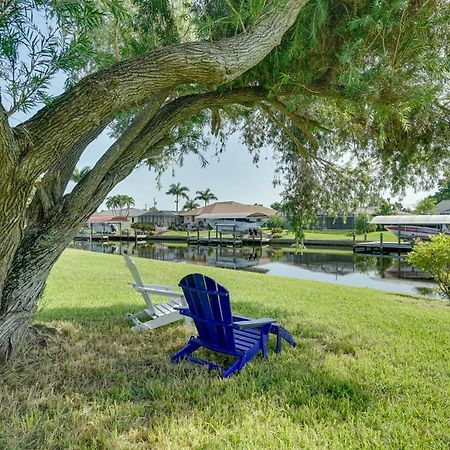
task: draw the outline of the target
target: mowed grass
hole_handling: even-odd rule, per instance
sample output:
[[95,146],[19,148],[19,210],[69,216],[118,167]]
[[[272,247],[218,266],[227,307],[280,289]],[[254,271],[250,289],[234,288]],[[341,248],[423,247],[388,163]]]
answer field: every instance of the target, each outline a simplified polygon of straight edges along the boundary
[[[353,242],[353,236],[352,231],[344,230],[327,230],[323,231],[305,231],[305,240],[337,240]],[[388,231],[382,231],[384,242],[397,242],[398,238],[392,233]],[[366,237],[368,241],[380,241],[380,236],[381,232],[369,232]],[[293,232],[284,231],[283,234],[283,238],[290,238],[294,240],[295,236]],[[358,241],[364,241],[364,234],[357,234],[355,238]]]
[[188,334],[181,322],[150,332],[132,333],[123,318],[126,312],[140,310],[143,305],[142,299],[126,283],[130,277],[121,257],[68,249],[55,265],[35,320],[62,329],[62,335],[48,339],[46,347],[27,348],[14,363],[0,374],[0,449],[46,448],[121,449],[148,448],[156,449],[301,448],[391,448],[449,449],[450,443],[450,307],[442,302],[369,290],[227,270],[139,259],[137,263],[146,281],[173,285],[188,272],[199,271],[210,275],[230,289],[234,312],[256,317],[275,317],[292,332],[299,345],[294,349],[284,345],[282,354],[276,356],[272,347],[267,363],[258,356],[238,375],[226,380],[219,379],[216,373],[186,362],[176,365],[170,363],[170,356],[188,340]]
[[[323,231],[305,231],[305,240],[334,240],[349,241],[350,244],[353,240],[353,236],[351,231],[345,230],[327,230]],[[397,242],[398,238],[392,233],[388,231],[383,231],[383,240],[386,242]],[[161,235],[164,236],[180,236],[187,237],[187,232],[181,231],[167,231]],[[380,232],[371,232],[366,235],[368,241],[380,241]],[[282,236],[283,239],[295,239],[295,233],[288,231],[283,231]],[[208,231],[203,229],[200,233],[200,237],[208,237]],[[356,240],[360,241],[364,240],[364,234],[356,234]],[[270,235],[270,230],[264,228],[263,233],[265,235]],[[189,233],[192,238],[197,236],[197,231]],[[211,238],[215,237],[215,229],[210,234]]]

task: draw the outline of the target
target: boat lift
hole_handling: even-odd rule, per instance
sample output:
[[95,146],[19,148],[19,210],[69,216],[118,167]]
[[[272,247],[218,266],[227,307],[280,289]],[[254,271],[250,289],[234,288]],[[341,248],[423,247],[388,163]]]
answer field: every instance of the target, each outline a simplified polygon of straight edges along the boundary
[[399,257],[401,253],[407,253],[411,251],[416,240],[426,240],[435,235],[442,233],[450,235],[450,215],[393,215],[391,216],[377,216],[372,219],[370,223],[384,226],[388,230],[397,235],[398,239],[397,243],[387,242],[383,242],[383,234],[380,233],[380,242],[364,242],[353,245],[353,253],[372,254],[384,254],[397,253]]

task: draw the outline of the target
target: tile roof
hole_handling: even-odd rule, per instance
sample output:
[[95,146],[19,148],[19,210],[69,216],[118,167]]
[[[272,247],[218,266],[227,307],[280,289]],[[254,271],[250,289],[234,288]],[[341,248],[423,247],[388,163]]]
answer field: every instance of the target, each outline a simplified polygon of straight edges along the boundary
[[227,201],[225,202],[219,202],[213,203],[204,207],[194,209],[180,213],[183,216],[195,216],[209,214],[217,216],[224,214],[228,216],[235,214],[241,217],[245,214],[245,216],[252,214],[263,214],[267,216],[273,216],[277,214],[277,211],[273,209],[258,205],[252,205],[244,204],[233,201]]
[[450,212],[450,199],[448,200],[444,200],[437,204],[436,206],[438,214],[449,214]]

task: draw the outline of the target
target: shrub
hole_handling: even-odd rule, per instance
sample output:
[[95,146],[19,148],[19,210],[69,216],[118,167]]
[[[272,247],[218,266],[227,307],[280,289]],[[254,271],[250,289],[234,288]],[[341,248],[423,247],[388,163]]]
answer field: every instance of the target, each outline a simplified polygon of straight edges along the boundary
[[355,230],[357,234],[362,234],[366,231],[367,233],[372,232],[377,230],[377,225],[373,224],[370,223],[371,217],[364,213],[360,213],[356,218],[355,225]]
[[278,216],[273,216],[267,221],[266,225],[268,229],[279,228],[284,229],[286,226],[285,220],[282,217]]
[[450,301],[450,236],[442,234],[431,237],[431,242],[421,242],[415,245],[414,249],[408,255],[407,261],[410,265],[431,275],[438,285],[438,293],[445,300]]
[[156,225],[154,224],[149,224],[136,222],[136,223],[131,224],[131,228],[132,228],[135,230],[137,230],[149,232],[154,232],[156,229]]
[[282,235],[283,231],[284,230],[280,227],[275,227],[273,228],[272,228],[271,232],[272,236],[277,235]]

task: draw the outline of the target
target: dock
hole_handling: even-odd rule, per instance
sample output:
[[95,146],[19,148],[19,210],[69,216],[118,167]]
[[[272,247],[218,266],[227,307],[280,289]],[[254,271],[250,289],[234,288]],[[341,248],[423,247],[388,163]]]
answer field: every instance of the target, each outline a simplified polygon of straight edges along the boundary
[[410,252],[412,249],[412,244],[408,242],[379,242],[375,241],[373,242],[360,242],[353,245],[353,251],[355,254],[374,255],[389,255],[394,253],[397,254],[404,254]]

